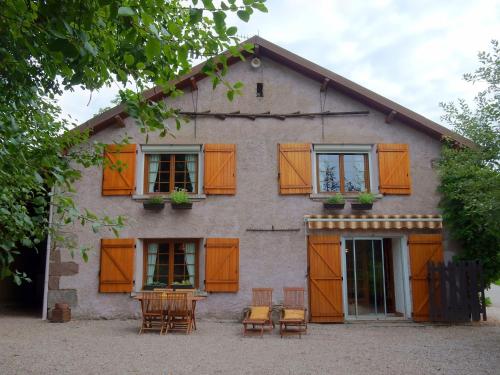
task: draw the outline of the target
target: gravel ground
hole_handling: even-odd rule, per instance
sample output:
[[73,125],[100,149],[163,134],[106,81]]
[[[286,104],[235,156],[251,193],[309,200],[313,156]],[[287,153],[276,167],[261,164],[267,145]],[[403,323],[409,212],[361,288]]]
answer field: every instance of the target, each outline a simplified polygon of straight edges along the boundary
[[262,339],[257,337],[242,338],[240,324],[198,321],[198,330],[191,335],[173,334],[162,336],[152,332],[137,336],[139,322],[134,320],[94,321],[74,321],[64,324],[47,323],[34,317],[0,317],[0,375],[19,374],[158,374],[167,375],[190,374],[407,374],[498,374],[500,366],[500,326],[488,324],[446,327],[403,323],[363,323],[339,325],[310,325],[308,336],[280,338],[276,331]]

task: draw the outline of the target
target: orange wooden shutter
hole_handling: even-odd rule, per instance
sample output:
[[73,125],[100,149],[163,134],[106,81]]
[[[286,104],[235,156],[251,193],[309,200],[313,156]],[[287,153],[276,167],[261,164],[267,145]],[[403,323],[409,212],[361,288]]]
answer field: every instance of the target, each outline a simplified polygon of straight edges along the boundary
[[442,234],[416,234],[410,235],[408,240],[410,257],[411,279],[413,308],[413,319],[416,321],[429,321],[429,292],[427,276],[427,264],[429,261],[436,262],[443,262],[442,238]]
[[205,270],[205,290],[211,292],[237,292],[239,289],[239,239],[235,238],[207,238],[206,243]]
[[236,194],[236,145],[232,144],[206,144],[204,147],[205,156],[204,167],[204,190],[205,194],[222,195],[232,195]]
[[108,165],[104,164],[102,188],[102,195],[110,196],[127,195],[131,195],[135,190],[136,147],[136,144],[130,144],[121,146],[115,145],[107,145],[105,152],[105,162],[118,167],[116,169],[112,168]]
[[379,189],[381,193],[399,195],[407,195],[411,194],[410,164],[408,144],[379,144],[377,148],[379,164]]
[[134,262],[134,249],[135,239],[101,239],[100,279],[99,291],[103,293],[116,292],[131,292],[133,288]]
[[311,156],[311,144],[279,144],[279,178],[280,194],[307,194],[312,192]]
[[316,235],[308,237],[309,287],[310,311],[311,322],[344,322],[342,282],[341,254],[340,237],[337,235]]

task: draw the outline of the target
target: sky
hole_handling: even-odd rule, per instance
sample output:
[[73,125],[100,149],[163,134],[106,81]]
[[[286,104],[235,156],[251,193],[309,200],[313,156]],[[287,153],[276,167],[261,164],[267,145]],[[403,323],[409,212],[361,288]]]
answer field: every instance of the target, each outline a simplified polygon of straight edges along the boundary
[[[460,97],[470,101],[481,87],[463,81],[463,74],[474,71],[478,66],[477,52],[488,50],[491,39],[500,39],[500,0],[455,0],[437,1],[422,0],[414,1],[376,0],[267,0],[268,13],[255,12],[248,23],[241,22],[236,16],[228,16],[227,23],[238,27],[238,34],[246,38],[257,34],[264,38],[353,81],[410,109],[437,122],[443,113],[438,103],[455,101]],[[99,108],[109,106],[117,91],[117,86],[91,93],[80,90],[65,93],[59,100],[64,115],[71,115],[73,119],[80,123],[92,118]]]

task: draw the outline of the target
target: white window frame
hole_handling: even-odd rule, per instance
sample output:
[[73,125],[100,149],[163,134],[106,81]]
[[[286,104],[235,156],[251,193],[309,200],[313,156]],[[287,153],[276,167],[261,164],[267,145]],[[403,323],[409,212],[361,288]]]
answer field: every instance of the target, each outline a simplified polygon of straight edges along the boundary
[[144,169],[145,155],[150,154],[198,154],[198,191],[193,192],[193,194],[198,195],[203,194],[203,174],[204,168],[203,161],[203,145],[141,145],[137,158],[139,167],[136,179],[137,193],[140,196],[148,195],[149,193],[144,191]]
[[370,192],[376,194],[378,193],[378,187],[375,183],[374,178],[374,172],[372,160],[372,155],[374,151],[374,145],[371,144],[367,145],[345,145],[323,144],[313,144],[313,151],[312,166],[313,174],[313,190],[314,194],[332,194],[329,192],[320,192],[318,188],[317,163],[317,154],[332,153],[355,154],[368,154],[369,181],[370,187]]

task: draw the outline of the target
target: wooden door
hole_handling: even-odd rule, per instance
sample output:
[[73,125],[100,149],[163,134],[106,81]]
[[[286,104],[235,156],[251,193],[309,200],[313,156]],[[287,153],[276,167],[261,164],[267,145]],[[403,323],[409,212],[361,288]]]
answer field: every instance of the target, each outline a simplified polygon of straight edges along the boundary
[[344,321],[343,304],[341,254],[340,237],[337,235],[316,235],[308,237],[309,290],[310,316],[311,322],[338,323]]
[[410,235],[408,241],[410,258],[411,280],[413,311],[412,315],[414,321],[429,321],[429,292],[427,276],[427,264],[429,261],[436,262],[443,262],[442,238],[442,234],[416,234]]

